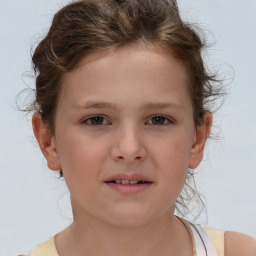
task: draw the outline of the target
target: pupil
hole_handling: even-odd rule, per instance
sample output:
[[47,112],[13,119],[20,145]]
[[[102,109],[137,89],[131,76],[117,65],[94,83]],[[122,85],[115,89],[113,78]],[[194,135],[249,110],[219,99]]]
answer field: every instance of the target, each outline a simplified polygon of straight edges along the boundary
[[157,116],[159,117],[154,117],[153,120],[153,124],[163,124],[165,120],[165,117]]
[[97,116],[99,117],[95,117],[91,118],[91,123],[94,125],[98,125],[102,123],[103,119],[103,117]]

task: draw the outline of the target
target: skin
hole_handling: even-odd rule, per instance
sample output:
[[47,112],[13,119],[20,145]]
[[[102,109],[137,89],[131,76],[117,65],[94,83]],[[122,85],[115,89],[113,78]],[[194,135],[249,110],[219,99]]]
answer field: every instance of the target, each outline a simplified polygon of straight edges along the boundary
[[[74,220],[68,228],[56,235],[55,240],[56,247],[60,256],[73,255],[104,255],[118,256],[132,255],[139,256],[148,255],[180,255],[193,256],[191,239],[187,231],[174,215],[174,204],[184,185],[188,168],[195,169],[202,159],[204,147],[211,128],[212,116],[208,110],[204,117],[204,125],[195,128],[193,117],[192,104],[187,88],[188,80],[184,66],[170,54],[154,47],[140,46],[109,52],[100,56],[92,55],[84,58],[77,69],[64,75],[62,89],[58,101],[55,122],[55,130],[53,134],[42,121],[38,112],[33,115],[33,130],[50,169],[55,170],[62,169],[66,183],[70,191]],[[116,173],[137,173],[148,177],[153,183],[149,188],[135,195],[124,195],[109,188],[103,181]],[[144,107],[146,103],[167,103],[171,103],[169,107],[162,108]],[[108,102],[116,107],[110,108],[99,104],[89,108],[84,107],[90,102]],[[102,119],[88,119],[99,115]],[[161,116],[160,122],[154,116]]]

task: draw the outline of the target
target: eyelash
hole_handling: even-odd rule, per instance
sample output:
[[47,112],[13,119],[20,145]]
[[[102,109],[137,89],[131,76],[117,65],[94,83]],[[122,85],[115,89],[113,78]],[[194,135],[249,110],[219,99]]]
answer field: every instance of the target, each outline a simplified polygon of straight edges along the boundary
[[[174,123],[175,122],[171,119],[166,117],[166,116],[159,115],[155,115],[151,117],[150,120],[157,117],[164,118],[164,124],[157,125],[157,124],[154,126],[167,126]],[[82,121],[82,124],[84,124],[94,127],[105,125],[106,124],[97,124],[99,125],[91,124],[90,124],[86,122],[95,118],[103,118],[103,121],[105,118],[105,120],[107,119],[100,115],[94,115],[96,116],[92,116]],[[168,123],[165,123],[166,119]],[[152,125],[154,125],[153,123]]]

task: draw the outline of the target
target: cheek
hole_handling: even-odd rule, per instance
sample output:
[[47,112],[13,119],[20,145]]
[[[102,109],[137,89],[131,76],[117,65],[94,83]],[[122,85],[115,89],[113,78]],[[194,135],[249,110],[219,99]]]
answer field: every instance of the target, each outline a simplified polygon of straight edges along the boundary
[[192,136],[188,136],[189,131],[181,133],[180,135],[175,134],[165,137],[165,139],[153,141],[152,145],[154,145],[151,152],[152,158],[154,158],[157,164],[162,164],[167,169],[171,169],[175,173],[179,173],[183,171],[188,169],[189,159],[192,147]]
[[159,180],[163,189],[167,190],[169,195],[165,195],[168,196],[173,195],[172,200],[177,198],[185,183],[188,171],[190,153],[192,145],[190,137],[184,134],[181,136],[171,136],[165,140],[162,140],[154,143],[155,145],[154,150],[152,150],[151,154],[155,162],[156,169],[159,169],[158,174]]
[[91,186],[91,184],[95,184],[100,178],[101,169],[107,155],[106,143],[100,142],[96,139],[91,136],[82,136],[77,132],[73,133],[69,132],[69,135],[64,137],[64,134],[58,145],[58,151],[61,165],[66,182],[71,192],[75,189],[82,188],[88,191]]
[[96,138],[92,136],[87,135],[86,133],[81,131],[77,129],[72,129],[75,131],[67,131],[59,136],[60,137],[58,145],[58,150],[63,169],[73,169],[81,165],[81,169],[97,164],[102,156],[106,151],[106,145],[103,141]]

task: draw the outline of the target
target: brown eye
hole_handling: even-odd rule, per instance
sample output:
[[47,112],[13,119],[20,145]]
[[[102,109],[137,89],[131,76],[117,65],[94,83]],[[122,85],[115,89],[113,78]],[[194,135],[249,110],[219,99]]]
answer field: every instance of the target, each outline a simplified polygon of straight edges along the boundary
[[98,126],[104,124],[103,122],[105,119],[104,117],[100,116],[95,116],[88,118],[81,123],[84,123],[89,125],[93,125]]
[[155,116],[151,118],[153,126],[154,125],[169,125],[167,124],[171,123],[173,122],[169,119],[163,116]]

